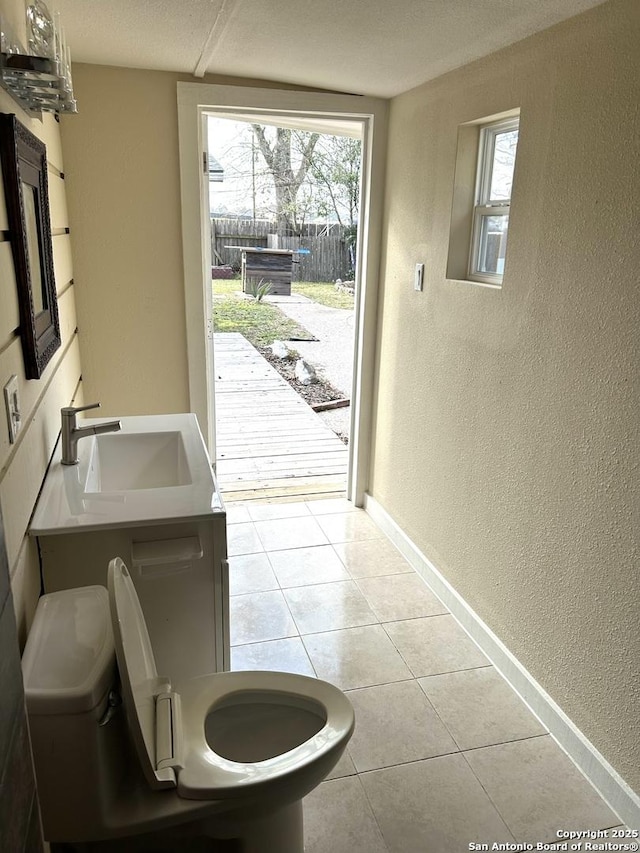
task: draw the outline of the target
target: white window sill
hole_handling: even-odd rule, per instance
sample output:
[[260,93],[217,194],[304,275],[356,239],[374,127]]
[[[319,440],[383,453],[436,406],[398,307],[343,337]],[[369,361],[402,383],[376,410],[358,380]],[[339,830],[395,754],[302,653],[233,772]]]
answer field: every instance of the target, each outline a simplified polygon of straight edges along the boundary
[[447,283],[457,284],[472,285],[495,290],[502,290],[502,283],[488,282],[471,279],[462,279],[446,278]]

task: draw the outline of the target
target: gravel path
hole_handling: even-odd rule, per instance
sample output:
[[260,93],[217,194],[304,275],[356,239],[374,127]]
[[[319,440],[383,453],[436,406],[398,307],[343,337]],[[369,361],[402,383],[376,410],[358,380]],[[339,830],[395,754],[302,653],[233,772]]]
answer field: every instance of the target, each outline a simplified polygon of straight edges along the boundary
[[[273,303],[285,314],[299,323],[319,340],[290,342],[289,346],[296,349],[304,359],[313,365],[320,376],[328,381],[346,397],[351,397],[354,337],[354,310],[325,307],[297,294],[289,297],[277,296],[266,297],[266,301]],[[350,406],[321,414],[324,421],[335,431],[348,436],[350,416]]]

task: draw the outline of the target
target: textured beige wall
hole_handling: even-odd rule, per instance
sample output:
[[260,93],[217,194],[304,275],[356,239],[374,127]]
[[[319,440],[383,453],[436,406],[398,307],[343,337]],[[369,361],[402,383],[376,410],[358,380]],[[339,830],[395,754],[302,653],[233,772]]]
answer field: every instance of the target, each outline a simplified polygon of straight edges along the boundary
[[[39,381],[25,378],[19,326],[19,314],[16,283],[10,239],[0,239],[0,388],[13,375],[17,375],[22,414],[22,427],[15,444],[10,444],[4,410],[4,399],[0,397],[0,505],[4,523],[12,591],[20,640],[24,641],[40,592],[40,573],[37,546],[27,534],[29,521],[60,429],[60,408],[70,403],[79,385],[81,371],[76,326],[76,317],[71,250],[72,235],[63,232],[68,225],[64,172],[59,127],[52,115],[45,113],[42,119],[27,115],[4,90],[0,90],[0,112],[12,113],[47,146],[49,194],[55,274],[63,346],[55,353]],[[24,29],[24,6],[20,0],[1,0],[0,12],[8,14],[17,30]],[[0,235],[8,235],[8,222],[3,187],[0,179]]]
[[[614,0],[590,12],[399,97],[392,101],[377,377],[376,421],[370,491],[634,789],[640,792],[638,521],[639,399],[640,137],[640,4],[635,0]],[[445,279],[458,125],[515,107],[522,108],[505,283],[500,291]],[[425,262],[425,292],[413,293],[413,264]]]
[[189,411],[180,222],[176,75],[81,65],[74,67],[74,83],[80,114],[62,119],[62,134],[66,165],[70,218],[74,236],[74,266],[85,399],[102,401],[104,416]]
[[[105,416],[189,411],[189,405],[183,275],[177,109],[177,81],[195,82],[189,75],[78,64],[72,70],[80,114],[62,119],[62,134],[67,172],[69,213],[74,233],[74,264],[85,399],[101,400]],[[206,76],[202,83],[275,86],[254,80]]]

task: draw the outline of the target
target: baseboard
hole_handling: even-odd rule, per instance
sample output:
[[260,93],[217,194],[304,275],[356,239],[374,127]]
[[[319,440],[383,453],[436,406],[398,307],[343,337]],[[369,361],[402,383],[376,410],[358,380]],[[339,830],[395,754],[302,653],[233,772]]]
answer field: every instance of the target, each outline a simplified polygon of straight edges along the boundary
[[433,591],[547,729],[554,738],[628,828],[640,830],[640,798],[572,722],[562,710],[472,609],[429,560],[416,546],[389,514],[374,498],[367,494],[364,499],[366,511]]

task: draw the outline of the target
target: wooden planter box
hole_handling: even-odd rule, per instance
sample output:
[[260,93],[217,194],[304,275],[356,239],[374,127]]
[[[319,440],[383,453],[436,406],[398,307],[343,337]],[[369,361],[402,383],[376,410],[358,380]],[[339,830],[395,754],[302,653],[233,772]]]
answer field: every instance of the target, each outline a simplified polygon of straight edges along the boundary
[[271,283],[270,295],[291,295],[291,289],[293,252],[286,250],[262,250],[244,249],[242,257],[242,286],[243,292],[251,292],[251,288],[257,285],[262,281]]

